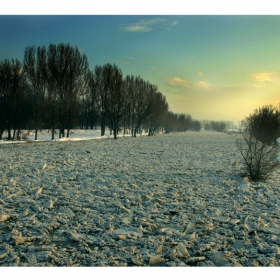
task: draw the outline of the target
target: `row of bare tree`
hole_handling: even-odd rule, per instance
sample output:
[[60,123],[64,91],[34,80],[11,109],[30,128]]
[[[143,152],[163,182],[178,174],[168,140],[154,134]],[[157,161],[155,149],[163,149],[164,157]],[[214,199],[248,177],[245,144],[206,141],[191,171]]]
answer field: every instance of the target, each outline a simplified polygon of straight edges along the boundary
[[8,130],[8,139],[14,139],[18,130],[24,129],[35,130],[35,141],[38,137],[38,130],[44,128],[50,128],[52,132],[52,139],[54,139],[55,129],[59,128],[59,138],[69,136],[70,129],[78,127],[83,128],[92,128],[97,124],[101,126],[101,136],[105,134],[105,127],[109,127],[113,131],[115,139],[121,127],[127,134],[129,130],[133,137],[144,128],[152,135],[164,128],[168,131],[185,130],[190,128],[191,119],[190,115],[181,115],[181,121],[186,122],[180,128],[170,125],[167,118],[174,113],[168,111],[168,103],[156,85],[144,80],[140,76],[128,75],[124,77],[121,70],[114,64],[106,64],[102,66],[95,66],[94,71],[90,70],[86,55],[81,53],[77,47],[73,47],[68,44],[61,44],[55,45],[51,44],[47,47],[29,47],[25,48],[23,63],[18,60],[5,60],[0,63],[0,140],[4,131]]

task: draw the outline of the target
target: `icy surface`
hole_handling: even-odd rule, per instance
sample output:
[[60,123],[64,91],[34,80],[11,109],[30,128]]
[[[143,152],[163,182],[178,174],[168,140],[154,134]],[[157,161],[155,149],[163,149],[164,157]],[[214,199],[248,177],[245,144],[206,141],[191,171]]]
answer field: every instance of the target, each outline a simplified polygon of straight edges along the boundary
[[266,183],[250,183],[241,176],[241,159],[235,144],[235,136],[222,133],[204,132],[187,132],[150,137],[144,136],[135,138],[129,137],[86,141],[36,142],[0,146],[0,266],[279,266],[280,254],[280,228],[279,224],[280,212],[280,198],[279,171],[275,171]]
[[[100,136],[100,130],[96,129],[81,130],[77,129],[72,129],[73,130],[70,130],[69,138],[65,137],[59,138],[59,134],[58,134],[56,129],[55,131],[54,140],[51,140],[52,135],[51,130],[46,130],[38,131],[37,139],[36,142],[49,141],[74,141],[89,140],[96,139],[113,138],[113,134],[110,134],[110,130],[106,130],[104,136]],[[13,140],[7,141],[8,135],[7,131],[4,132],[2,136],[4,140],[0,140],[0,144],[19,144],[19,143],[23,144],[27,142],[35,141],[35,136],[34,131],[30,131],[25,130],[21,131],[21,133],[22,140],[18,141],[17,139]],[[128,136],[127,134],[123,135],[124,134],[120,134],[119,137],[124,136]],[[12,133],[13,135],[13,131],[12,129]],[[66,132],[65,130],[65,134],[66,136]]]

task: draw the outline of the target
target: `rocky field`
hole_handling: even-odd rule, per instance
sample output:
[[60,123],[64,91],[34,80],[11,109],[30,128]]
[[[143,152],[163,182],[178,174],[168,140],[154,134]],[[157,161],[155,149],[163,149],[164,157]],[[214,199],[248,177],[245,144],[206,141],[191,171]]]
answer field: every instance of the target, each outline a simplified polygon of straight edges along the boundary
[[0,145],[0,266],[219,266],[280,266],[280,172],[275,170],[268,182],[252,184],[242,177],[242,161],[235,144],[235,136],[223,133],[205,132],[189,132],[147,137],[107,139],[72,142],[49,142]]

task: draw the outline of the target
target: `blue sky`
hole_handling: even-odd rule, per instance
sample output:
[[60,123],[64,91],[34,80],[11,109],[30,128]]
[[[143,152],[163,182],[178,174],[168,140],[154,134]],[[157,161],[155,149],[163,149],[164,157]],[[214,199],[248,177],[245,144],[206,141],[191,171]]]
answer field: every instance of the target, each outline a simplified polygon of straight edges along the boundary
[[263,16],[243,15],[232,16],[228,15],[138,15],[44,15],[19,15],[15,16],[2,14],[0,18],[0,60],[7,58],[18,58],[22,61],[25,47],[34,45],[39,46],[52,44],[67,43],[78,46],[81,52],[86,53],[91,68],[108,63],[115,63],[121,68],[124,75],[131,74],[138,75],[154,84],[158,85],[159,89],[166,97],[171,110],[175,112],[191,114],[195,119],[233,120],[237,123],[260,106],[271,104],[278,107],[280,99],[280,16],[274,15]]

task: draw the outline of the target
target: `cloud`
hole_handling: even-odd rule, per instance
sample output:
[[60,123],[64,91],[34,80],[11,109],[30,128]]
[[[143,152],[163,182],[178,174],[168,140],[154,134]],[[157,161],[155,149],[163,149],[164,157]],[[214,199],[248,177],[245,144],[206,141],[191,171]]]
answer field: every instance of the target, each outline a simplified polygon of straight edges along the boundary
[[152,30],[152,28],[147,26],[136,25],[133,25],[129,26],[123,27],[123,30],[131,32],[148,32]]
[[135,60],[135,58],[130,56],[122,55],[122,59],[121,57],[118,61],[115,62],[118,64],[128,64],[131,62],[127,60]]
[[212,85],[208,83],[203,81],[198,81],[200,82],[196,82],[194,85],[195,87],[204,89],[208,89],[212,88]]
[[156,66],[150,66],[150,69],[155,70],[156,68]]
[[135,60],[135,57],[128,56],[124,55],[121,56],[127,59],[134,60]]
[[120,28],[124,31],[133,32],[149,32],[158,27],[165,28],[169,30],[170,28],[170,26],[175,26],[179,23],[178,21],[174,21],[170,22],[169,20],[162,18],[154,18],[152,19],[142,19],[135,23],[126,24],[122,24]]
[[184,80],[178,77],[173,77],[175,78],[168,79],[167,82],[169,85],[179,87],[195,88],[198,89],[210,89],[214,87],[210,84],[204,81],[199,81],[195,83],[192,83],[186,80]]
[[129,62],[125,60],[121,59],[119,59],[119,60],[115,62],[118,64],[128,64]]
[[204,73],[202,72],[198,72],[198,76],[204,76]]
[[250,75],[251,79],[251,80],[259,82],[269,82],[274,81],[278,74],[277,72],[260,72],[258,73],[253,73]]
[[165,22],[166,20],[162,18],[154,18],[154,19],[147,20],[149,19],[143,19],[139,21],[136,23],[122,25],[121,28],[122,30],[130,32],[148,32],[155,28],[157,26]]
[[191,87],[191,84],[187,81],[177,77],[173,77],[175,78],[168,79],[167,82],[169,85],[183,87]]

